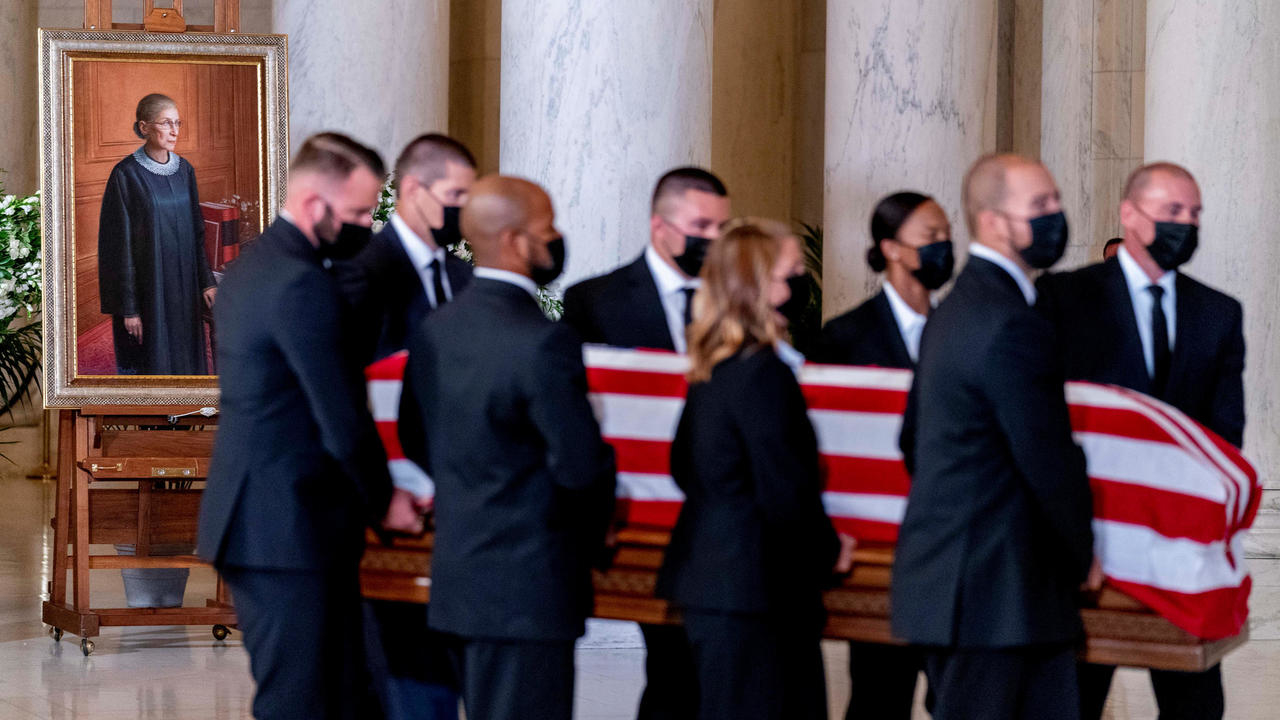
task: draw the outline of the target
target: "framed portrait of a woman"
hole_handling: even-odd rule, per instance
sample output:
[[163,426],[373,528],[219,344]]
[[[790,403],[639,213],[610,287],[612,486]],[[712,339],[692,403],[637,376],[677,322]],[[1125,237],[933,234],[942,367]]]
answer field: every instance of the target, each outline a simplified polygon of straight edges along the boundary
[[270,222],[284,195],[288,151],[287,48],[285,36],[196,33],[168,34],[122,31],[40,30],[41,130],[45,304],[45,396],[48,407],[213,404],[217,394],[215,350],[218,337],[211,315],[222,271]]

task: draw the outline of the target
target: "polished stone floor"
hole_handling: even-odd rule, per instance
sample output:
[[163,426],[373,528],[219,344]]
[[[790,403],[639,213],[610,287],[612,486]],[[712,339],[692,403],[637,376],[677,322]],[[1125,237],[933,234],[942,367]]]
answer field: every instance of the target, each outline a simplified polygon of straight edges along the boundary
[[[208,627],[107,628],[97,640],[95,653],[84,658],[73,635],[55,644],[39,621],[40,605],[49,574],[48,552],[53,485],[0,475],[0,702],[0,720],[39,718],[113,720],[137,719],[232,720],[248,718],[252,687],[247,668],[247,656],[235,634],[225,644],[214,642]],[[576,717],[585,720],[629,720],[633,716],[643,677],[643,653],[633,626],[621,623],[597,623],[579,650]],[[1232,655],[1226,663],[1228,718],[1280,718],[1280,640],[1273,634],[1275,613],[1259,613],[1255,594],[1255,617],[1267,616],[1265,633],[1255,622],[1254,640]],[[1107,715],[1117,720],[1156,717],[1145,674],[1126,669],[1119,674]],[[842,717],[848,698],[846,651],[839,643],[826,644],[832,718]],[[118,571],[96,571],[94,604],[122,604],[123,591]],[[187,603],[201,603],[212,589],[211,573],[195,571],[187,591]],[[1254,577],[1268,601],[1279,593],[1269,567]]]

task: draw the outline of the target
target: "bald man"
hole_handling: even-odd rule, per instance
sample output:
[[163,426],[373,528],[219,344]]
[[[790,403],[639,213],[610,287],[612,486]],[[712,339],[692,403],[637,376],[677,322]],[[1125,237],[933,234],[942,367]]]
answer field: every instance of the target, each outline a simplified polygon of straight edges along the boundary
[[1051,325],[1032,308],[1035,296],[1031,274],[1058,261],[1066,245],[1067,229],[1055,181],[1041,164],[1009,154],[981,158],[964,178],[964,206],[971,238],[968,263],[925,327],[900,442],[913,481],[896,549],[891,588],[893,634],[925,649],[927,677],[936,696],[935,720],[1021,718],[1078,720],[1075,646],[1084,638],[1076,595],[1090,573],[1092,557],[1091,498],[1083,454],[1073,441],[1063,390],[1063,375]]
[[[1120,385],[1165,400],[1239,448],[1242,442],[1245,420],[1243,390],[1244,346],[1241,303],[1179,271],[1196,249],[1202,204],[1198,185],[1188,170],[1170,163],[1154,163],[1135,169],[1128,181],[1118,210],[1125,237],[1115,258],[1071,273],[1046,276],[1040,280],[1040,306],[1058,330],[1068,378]],[[1151,670],[1151,680],[1162,719],[1214,719],[1224,717],[1224,700],[1220,671],[1217,665],[1202,674]],[[1101,718],[1115,667],[1087,665],[1080,667],[1083,719]]]
[[547,320],[535,299],[537,288],[554,280],[565,264],[564,241],[556,228],[551,200],[540,187],[524,180],[491,175],[476,182],[462,214],[462,228],[472,247],[476,266],[470,289],[431,314],[410,338],[400,416],[400,435],[406,456],[426,469],[435,482],[436,533],[432,567],[431,628],[456,636],[455,661],[469,719],[569,719],[572,709],[574,669],[573,649],[592,607],[591,565],[599,557],[613,512],[615,473],[612,451],[603,441],[588,401],[580,341],[570,327]]

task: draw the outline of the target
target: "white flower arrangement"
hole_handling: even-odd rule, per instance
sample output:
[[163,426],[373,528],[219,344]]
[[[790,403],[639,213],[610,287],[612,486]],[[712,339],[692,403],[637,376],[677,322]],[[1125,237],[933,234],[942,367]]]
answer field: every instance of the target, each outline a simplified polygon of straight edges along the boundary
[[40,197],[38,193],[28,196],[0,195],[0,334],[7,332],[12,321],[22,313],[29,317],[39,312],[41,303],[40,214]]

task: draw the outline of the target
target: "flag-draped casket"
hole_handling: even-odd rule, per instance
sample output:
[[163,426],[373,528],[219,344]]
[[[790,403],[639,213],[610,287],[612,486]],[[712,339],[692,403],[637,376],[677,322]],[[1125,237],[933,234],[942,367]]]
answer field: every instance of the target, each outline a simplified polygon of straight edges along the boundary
[[[1065,386],[1075,438],[1085,452],[1094,497],[1096,549],[1108,578],[1108,589],[1085,603],[1088,656],[1095,661],[1179,669],[1207,667],[1244,639],[1250,581],[1240,542],[1256,513],[1261,492],[1255,471],[1240,452],[1172,407],[1122,388],[1072,382]],[[911,376],[908,371],[809,364],[800,372],[800,380],[818,438],[826,474],[825,505],[837,528],[859,539],[856,569],[843,584],[827,593],[828,636],[889,643],[887,593],[893,545],[906,505],[909,482],[897,441]],[[591,397],[605,437],[617,452],[619,501],[627,522],[613,569],[597,575],[597,615],[648,622],[679,621],[663,602],[652,598],[654,578],[683,497],[669,474],[669,447],[684,400],[687,359],[676,354],[588,346],[584,351]],[[424,601],[429,595],[430,536],[385,547],[372,544],[364,563],[364,587],[369,596]],[[395,426],[405,356],[387,358],[369,369],[371,405],[388,450],[393,474],[430,487],[428,477],[401,454]]]

